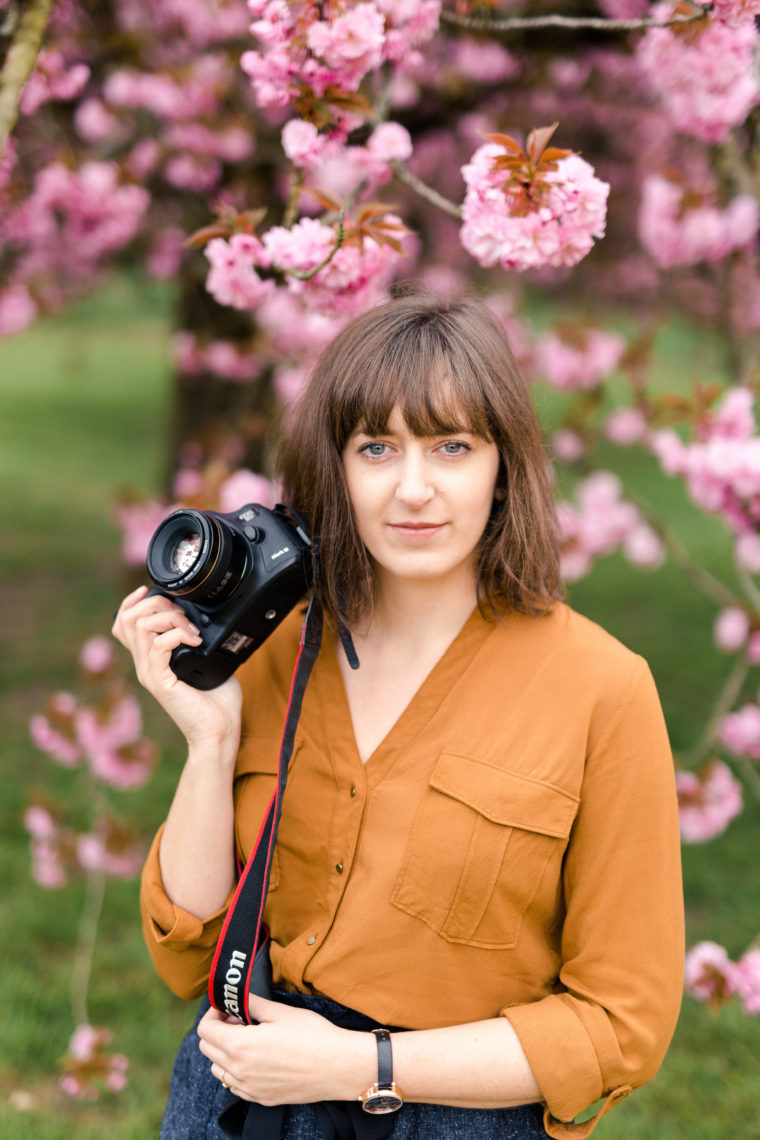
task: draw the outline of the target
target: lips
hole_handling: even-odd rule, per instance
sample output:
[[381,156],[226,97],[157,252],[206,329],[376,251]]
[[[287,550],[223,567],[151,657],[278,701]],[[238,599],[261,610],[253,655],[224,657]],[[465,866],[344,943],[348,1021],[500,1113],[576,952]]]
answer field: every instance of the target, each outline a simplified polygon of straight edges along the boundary
[[389,524],[391,529],[396,533],[405,537],[420,538],[433,535],[439,532],[445,524],[444,523],[422,522],[402,522],[404,523]]

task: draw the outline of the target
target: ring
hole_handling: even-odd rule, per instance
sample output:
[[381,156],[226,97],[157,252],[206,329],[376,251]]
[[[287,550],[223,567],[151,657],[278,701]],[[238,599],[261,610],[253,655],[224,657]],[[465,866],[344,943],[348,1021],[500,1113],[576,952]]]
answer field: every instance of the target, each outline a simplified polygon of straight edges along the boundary
[[221,1083],[224,1088],[229,1090],[231,1086],[226,1082],[226,1070],[223,1070],[222,1073]]

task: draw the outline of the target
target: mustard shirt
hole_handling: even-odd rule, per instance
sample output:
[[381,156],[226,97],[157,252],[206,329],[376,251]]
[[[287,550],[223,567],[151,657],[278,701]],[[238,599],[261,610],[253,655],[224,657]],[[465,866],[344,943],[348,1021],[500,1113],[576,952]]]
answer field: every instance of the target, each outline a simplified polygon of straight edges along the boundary
[[[422,1029],[505,1015],[514,1026],[546,1103],[545,1128],[554,1137],[585,1137],[608,1107],[657,1072],[677,1021],[683,981],[683,916],[678,819],[672,756],[655,687],[646,663],[589,620],[560,604],[540,619],[513,614],[497,624],[473,613],[366,765],[359,758],[334,643],[327,636],[306,691],[286,790],[265,916],[272,938],[271,959],[276,986],[325,995],[384,1023]],[[238,672],[244,691],[244,726],[235,779],[236,841],[244,861],[254,844],[275,783],[280,741],[303,613],[292,614]],[[204,990],[225,910],[202,921],[171,903],[163,891],[158,860],[159,832],[144,870],[141,898],[146,939],[158,972],[176,993],[190,999]],[[595,1119],[574,1125],[573,1117],[602,1096],[608,1098]]]

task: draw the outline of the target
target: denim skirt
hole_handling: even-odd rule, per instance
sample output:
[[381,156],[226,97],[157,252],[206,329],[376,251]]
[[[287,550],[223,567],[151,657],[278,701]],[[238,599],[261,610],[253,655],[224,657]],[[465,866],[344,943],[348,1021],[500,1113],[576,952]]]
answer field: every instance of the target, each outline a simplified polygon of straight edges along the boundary
[[[430,1104],[407,1103],[395,1114],[377,1117],[364,1113],[359,1102],[348,1104],[343,1102],[265,1107],[235,1098],[211,1073],[210,1061],[200,1052],[196,1026],[208,1008],[208,999],[203,1000],[194,1026],[182,1042],[173,1069],[168,1103],[161,1127],[160,1140],[307,1140],[383,1140],[386,1136],[398,1140],[547,1140],[538,1105],[499,1109],[469,1109]],[[369,1030],[378,1024],[365,1016],[322,997],[276,991],[274,997],[284,1003],[313,1010],[343,1028]]]

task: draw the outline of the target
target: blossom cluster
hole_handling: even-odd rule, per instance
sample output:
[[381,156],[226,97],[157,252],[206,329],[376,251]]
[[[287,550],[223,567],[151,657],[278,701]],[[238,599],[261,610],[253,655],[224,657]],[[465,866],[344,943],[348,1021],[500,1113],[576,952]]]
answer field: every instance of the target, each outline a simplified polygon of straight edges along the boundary
[[262,374],[262,359],[252,351],[248,351],[233,342],[219,339],[204,343],[190,331],[184,330],[173,335],[171,348],[173,362],[180,374],[187,377],[196,376],[204,372],[210,372],[227,381],[247,382],[255,380]]
[[100,1084],[110,1091],[118,1092],[126,1087],[129,1062],[125,1055],[118,1053],[106,1053],[107,1048],[113,1037],[109,1030],[88,1025],[78,1025],[70,1040],[67,1054],[63,1062],[65,1071],[60,1081],[61,1090],[73,1099],[92,1102],[100,1097]]
[[535,362],[539,371],[552,386],[565,391],[595,388],[617,370],[626,347],[625,340],[618,334],[598,329],[582,327],[566,327],[541,334],[537,337],[535,349]]
[[622,498],[622,486],[620,480],[611,472],[600,470],[580,481],[576,487],[576,506],[564,500],[557,505],[560,530],[560,561],[563,577],[570,582],[576,580],[590,571],[596,558],[609,554],[619,549],[630,562],[642,568],[656,568],[664,560],[664,549],[658,536],[644,520],[636,506]]
[[660,268],[689,265],[702,261],[716,261],[726,257],[733,251],[748,245],[756,238],[760,217],[756,200],[748,194],[737,195],[726,207],[719,207],[682,185],[660,175],[652,175],[644,180],[638,221],[639,237],[645,249]]
[[701,420],[695,440],[686,443],[672,429],[652,433],[650,444],[666,472],[683,478],[694,502],[708,513],[719,515],[736,534],[735,555],[739,565],[754,573],[760,572],[760,535],[756,532],[760,519],[760,438],[757,433],[753,409],[754,398],[749,388],[735,387],[728,391],[717,409]]
[[[276,286],[272,277],[262,277],[257,270],[271,270],[283,275],[288,290],[301,298],[306,307],[328,316],[352,317],[378,300],[389,283],[401,255],[395,245],[357,232],[353,241],[343,241],[338,228],[314,218],[303,218],[292,227],[274,226],[259,239],[255,234],[235,233],[229,239],[213,238],[204,250],[211,265],[206,288],[219,303],[243,310],[252,310],[270,295]],[[402,226],[390,213],[385,219],[387,227]]]
[[727,765],[715,759],[700,774],[687,770],[679,770],[676,775],[681,836],[685,843],[704,843],[723,833],[734,818],[742,812],[742,786],[736,779]]
[[71,100],[77,97],[90,77],[90,68],[84,63],[73,64],[65,58],[60,50],[42,48],[38,55],[35,69],[22,90],[20,100],[20,110],[22,114],[33,115],[43,103],[52,100]]
[[[747,19],[735,19],[742,5],[726,1],[716,14],[719,18],[707,18],[686,28],[649,28],[638,44],[636,54],[642,73],[677,128],[707,143],[719,143],[726,139],[731,128],[743,123],[749,112],[760,100],[754,58],[760,41],[750,13]],[[672,14],[672,3],[657,3],[652,9],[654,19],[667,20]]]
[[[288,4],[278,0],[247,0],[252,17],[251,31],[262,47],[243,53],[240,65],[250,78],[258,105],[262,107],[284,107],[308,90],[318,99],[356,93],[366,75],[386,62],[394,67],[412,66],[419,61],[418,51],[437,31],[441,5],[439,0],[365,0],[340,4],[333,3],[317,6],[304,1]],[[356,123],[356,111],[346,111],[346,100],[335,99],[332,109],[332,126],[342,131]]]
[[175,502],[169,503],[157,498],[135,499],[131,498],[118,504],[114,511],[114,520],[122,535],[121,555],[126,565],[144,568],[149,544],[156,529],[167,516],[182,506],[229,513],[252,501],[270,507],[278,500],[277,490],[268,479],[243,467],[232,470],[239,456],[239,440],[233,438],[228,445],[228,456],[221,452],[212,462],[206,463],[190,449],[185,464],[175,473],[172,488]]
[[0,244],[4,244],[6,255],[16,253],[15,280],[0,292],[0,334],[18,331],[36,317],[38,300],[43,300],[48,307],[56,308],[73,282],[89,283],[106,256],[123,247],[134,237],[143,219],[149,203],[149,194],[144,188],[122,181],[117,165],[96,161],[86,162],[75,172],[56,160],[39,171],[29,197],[0,223]]
[[522,183],[509,181],[494,164],[505,152],[498,143],[487,143],[476,150],[462,170],[467,189],[462,209],[463,224],[459,235],[464,248],[482,266],[500,265],[508,269],[524,270],[547,265],[552,267],[573,266],[589,253],[596,238],[604,236],[609,185],[596,177],[592,167],[576,154],[567,155],[556,163],[556,169],[548,172],[527,191]]
[[703,941],[692,947],[686,955],[685,970],[685,990],[692,996],[715,1007],[719,1007],[734,996],[738,997],[746,1014],[760,1014],[760,946],[752,946],[736,961],[731,960],[725,948],[712,941]]

